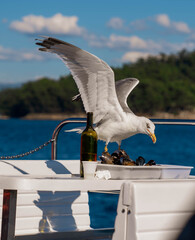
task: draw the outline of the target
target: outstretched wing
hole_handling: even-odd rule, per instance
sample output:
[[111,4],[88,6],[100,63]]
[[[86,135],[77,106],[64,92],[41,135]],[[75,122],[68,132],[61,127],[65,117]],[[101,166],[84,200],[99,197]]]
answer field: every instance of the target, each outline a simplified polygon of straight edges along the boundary
[[116,82],[116,91],[119,102],[121,106],[125,112],[129,112],[132,113],[132,112],[128,106],[127,103],[127,98],[131,92],[136,86],[139,82],[139,80],[135,78],[126,78],[128,79],[124,79],[117,81]]
[[49,37],[47,37],[40,41],[35,44],[42,46],[39,50],[54,53],[61,57],[64,62],[71,72],[79,90],[84,106],[86,112],[93,112],[94,118],[94,123],[98,123],[102,119],[109,113],[112,118],[117,120],[123,118],[124,113],[119,103],[116,93],[114,78],[114,74],[111,68],[103,61],[97,57],[75,46],[57,39]]

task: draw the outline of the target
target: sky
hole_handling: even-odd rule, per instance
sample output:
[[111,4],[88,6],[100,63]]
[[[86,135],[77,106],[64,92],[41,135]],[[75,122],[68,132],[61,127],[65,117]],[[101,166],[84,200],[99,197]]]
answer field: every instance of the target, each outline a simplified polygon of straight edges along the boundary
[[43,76],[56,79],[69,73],[68,69],[65,66],[54,54],[46,53],[38,51],[38,47],[35,43],[35,39],[44,36],[51,36],[71,43],[97,56],[106,62],[111,66],[120,66],[124,63],[134,63],[139,57],[146,58],[151,55],[157,56],[161,53],[169,54],[176,53],[184,49],[191,51],[195,50],[195,0],[100,0],[96,1],[90,0],[35,0],[31,1],[25,0],[1,0],[0,15],[0,84],[4,83],[8,84],[19,83],[23,83],[29,81],[35,81]]

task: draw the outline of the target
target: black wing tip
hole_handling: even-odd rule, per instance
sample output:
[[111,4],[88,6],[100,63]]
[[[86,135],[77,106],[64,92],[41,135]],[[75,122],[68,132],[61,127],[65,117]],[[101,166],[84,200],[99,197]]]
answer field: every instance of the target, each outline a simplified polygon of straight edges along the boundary
[[40,41],[35,43],[37,44],[35,45],[39,45],[44,47],[48,49],[53,46],[58,45],[65,45],[67,46],[76,48],[80,50],[80,48],[67,42],[51,37],[45,36],[39,36],[43,38],[41,39],[35,39],[35,41]]
[[46,52],[47,50],[47,48],[39,48],[38,50]]
[[43,42],[37,42],[34,44],[41,46],[43,46]]
[[34,39],[39,42],[34,43],[36,44],[36,45],[44,47],[45,48],[39,48],[40,51],[47,51],[47,49],[49,49],[56,44],[52,42],[54,41],[49,37],[43,37],[43,39]]

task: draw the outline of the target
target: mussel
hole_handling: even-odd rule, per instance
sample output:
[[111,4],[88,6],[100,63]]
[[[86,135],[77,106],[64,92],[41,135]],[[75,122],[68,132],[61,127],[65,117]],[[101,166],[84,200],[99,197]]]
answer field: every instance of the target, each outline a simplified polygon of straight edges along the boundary
[[141,156],[139,156],[136,160],[136,165],[141,166],[143,166],[145,162],[145,159]]
[[113,157],[106,151],[105,150],[102,154],[102,156],[98,157],[101,159],[101,163],[104,164],[114,164],[113,159]]
[[123,161],[123,165],[130,166],[136,166],[136,165],[135,161],[134,161],[130,159],[124,159]]
[[104,151],[102,154],[102,156],[98,157],[101,159],[101,163],[106,164],[122,165],[131,166],[151,166],[156,165],[156,162],[153,160],[151,160],[146,163],[144,157],[140,156],[136,159],[136,161],[131,160],[128,155],[124,150],[120,149],[115,151],[110,155],[108,152]]
[[119,165],[126,165],[130,166],[135,165],[135,162],[130,159],[127,153],[123,150],[115,150],[117,151],[113,152],[111,156],[113,157],[113,160],[114,164]]
[[113,160],[114,164],[119,165],[123,165],[124,158],[125,159],[129,159],[129,157],[125,151],[123,150],[118,150],[114,151],[111,155],[113,158]]
[[156,162],[153,160],[148,161],[145,165],[148,166],[156,165]]

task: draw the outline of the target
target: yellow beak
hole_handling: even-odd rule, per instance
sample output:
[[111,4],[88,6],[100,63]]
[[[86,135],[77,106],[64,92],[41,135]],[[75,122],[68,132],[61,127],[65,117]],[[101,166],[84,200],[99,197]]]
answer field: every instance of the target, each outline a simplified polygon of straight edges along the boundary
[[151,137],[151,138],[154,144],[155,142],[156,144],[156,138],[155,134],[153,134],[147,129],[148,132],[150,137]]

